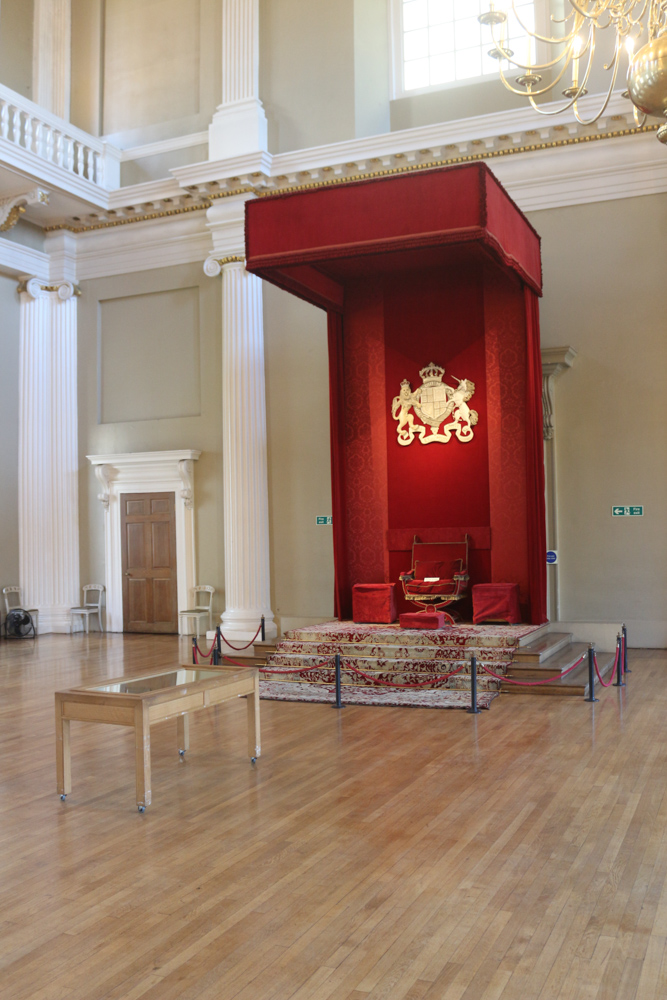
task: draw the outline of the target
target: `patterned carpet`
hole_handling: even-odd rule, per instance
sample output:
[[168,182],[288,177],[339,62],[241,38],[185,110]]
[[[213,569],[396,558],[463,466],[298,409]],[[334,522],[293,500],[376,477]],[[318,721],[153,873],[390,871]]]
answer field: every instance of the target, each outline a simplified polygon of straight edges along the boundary
[[[343,685],[341,696],[343,704],[369,706],[467,709],[470,705],[470,695],[468,691],[443,689],[437,690],[412,690],[406,691],[349,685]],[[260,698],[268,700],[298,702],[335,703],[335,688],[329,685],[291,682],[280,682],[260,680]],[[478,707],[488,709],[492,700],[498,696],[497,692],[485,691],[478,694]]]
[[[460,625],[438,630],[404,630],[398,625],[369,625],[333,621],[288,631],[269,658],[264,679],[284,686],[291,683],[303,686],[333,685],[335,681],[334,663],[336,654],[340,654],[342,683],[350,687],[359,686],[366,689],[387,684],[423,685],[421,691],[414,689],[415,695],[438,689],[469,691],[469,659],[474,654],[479,662],[487,663],[496,673],[504,674],[512,661],[518,644],[537,631],[539,627],[528,625]],[[482,673],[479,677],[479,691],[496,692],[499,683]],[[383,689],[389,693],[376,703],[385,704],[390,692],[396,697],[398,690]],[[454,671],[458,671],[454,676],[444,677]]]

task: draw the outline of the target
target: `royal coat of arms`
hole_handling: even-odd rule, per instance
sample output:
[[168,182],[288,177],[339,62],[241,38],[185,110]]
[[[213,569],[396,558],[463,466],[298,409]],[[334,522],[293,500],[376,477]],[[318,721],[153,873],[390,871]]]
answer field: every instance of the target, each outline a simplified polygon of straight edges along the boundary
[[[469,442],[474,436],[473,427],[478,423],[478,413],[467,405],[475,390],[475,384],[468,379],[456,379],[457,385],[451,386],[442,381],[446,370],[432,362],[419,372],[423,384],[413,392],[410,382],[406,379],[401,382],[400,393],[392,400],[392,418],[397,421],[397,436],[399,445],[407,446],[417,437],[422,444],[437,442],[448,443],[453,433],[460,442]],[[422,422],[416,424],[415,415]]]

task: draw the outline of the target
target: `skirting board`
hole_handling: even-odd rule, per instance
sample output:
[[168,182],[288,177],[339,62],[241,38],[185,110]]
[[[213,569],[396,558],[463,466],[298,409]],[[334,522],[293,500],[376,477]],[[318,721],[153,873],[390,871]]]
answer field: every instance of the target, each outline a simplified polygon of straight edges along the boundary
[[[615,647],[616,637],[621,628],[622,622],[611,623],[591,622],[570,622],[560,621],[551,623],[551,631],[572,632],[576,641],[585,642],[594,642],[599,650],[613,651]],[[667,621],[652,621],[629,619],[625,621],[628,632],[628,648],[667,648]]]

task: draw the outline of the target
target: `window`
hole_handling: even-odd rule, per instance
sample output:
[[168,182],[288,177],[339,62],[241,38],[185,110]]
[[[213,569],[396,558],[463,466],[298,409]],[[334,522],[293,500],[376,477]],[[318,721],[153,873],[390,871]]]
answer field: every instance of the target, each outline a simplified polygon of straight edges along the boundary
[[[487,54],[493,46],[490,29],[480,24],[477,19],[479,14],[489,9],[488,0],[394,0],[399,21],[396,34],[400,40],[400,91],[404,94],[497,75],[499,63]],[[518,62],[523,63],[534,61],[534,54],[521,25],[512,11],[510,0],[504,3],[496,3],[496,9],[505,9],[508,14],[508,44]],[[516,12],[526,28],[535,30],[535,13],[533,0],[518,0],[515,4]]]

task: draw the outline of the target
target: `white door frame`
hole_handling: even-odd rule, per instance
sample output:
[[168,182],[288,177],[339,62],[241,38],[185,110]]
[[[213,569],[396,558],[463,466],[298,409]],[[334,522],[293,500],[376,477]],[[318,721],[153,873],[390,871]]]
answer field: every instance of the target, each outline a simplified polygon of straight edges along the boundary
[[105,508],[105,545],[106,631],[123,632],[122,573],[122,549],[120,495],[127,493],[148,493],[171,492],[175,493],[175,515],[178,611],[190,607],[196,582],[193,462],[200,457],[201,452],[193,450],[95,455],[87,456],[103,489],[98,498]]

